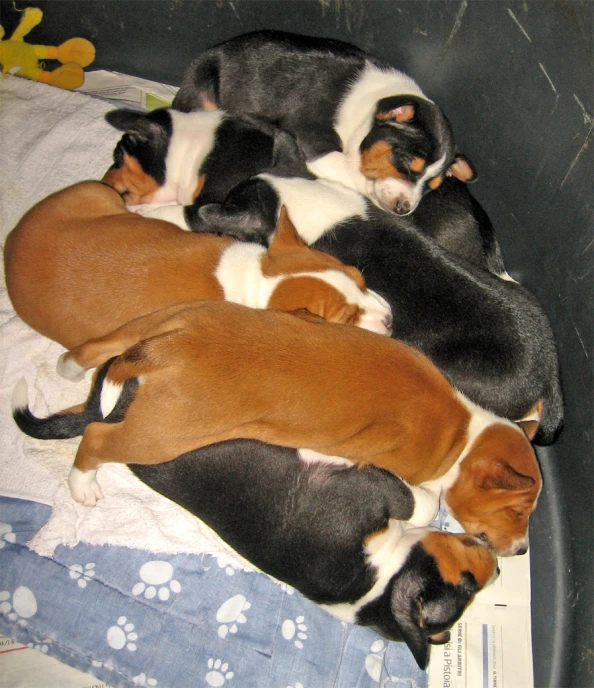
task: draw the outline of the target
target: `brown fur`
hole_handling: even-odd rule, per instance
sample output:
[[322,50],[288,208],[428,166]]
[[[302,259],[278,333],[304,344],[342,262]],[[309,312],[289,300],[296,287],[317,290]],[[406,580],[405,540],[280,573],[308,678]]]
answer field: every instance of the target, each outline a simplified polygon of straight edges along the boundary
[[361,153],[360,170],[363,175],[370,179],[382,179],[387,177],[391,177],[406,180],[406,177],[396,169],[390,160],[392,149],[389,143],[385,141],[379,141]]
[[443,532],[431,532],[422,539],[423,548],[435,558],[443,580],[454,585],[459,585],[461,581],[463,572],[468,571],[474,576],[479,588],[483,588],[489,581],[493,577],[496,565],[490,552],[478,542],[464,535],[451,534],[450,538],[443,538]]
[[[129,320],[173,304],[203,299],[223,299],[223,290],[215,275],[216,267],[224,251],[234,243],[232,238],[186,232],[163,220],[142,217],[128,211],[118,193],[105,184],[90,181],[80,183],[53,194],[36,205],[24,216],[7,238],[4,251],[5,270],[8,292],[17,313],[32,328],[69,348],[112,331]],[[307,271],[342,270],[365,291],[363,279],[358,271],[321,252],[309,248],[299,239],[286,214],[282,211],[276,236],[262,260],[262,273],[275,276]],[[322,281],[314,278],[302,278],[291,287],[282,280],[267,307],[290,311],[312,307],[311,312],[337,322],[357,324],[360,309],[349,308],[343,295]]]
[[[110,368],[107,379],[120,384],[130,377],[141,376],[142,382],[121,424],[94,423],[87,427],[74,464],[82,471],[94,469],[104,461],[161,463],[204,445],[235,438],[251,438],[291,447],[307,447],[325,454],[342,456],[359,463],[374,463],[416,484],[443,476],[459,457],[468,443],[467,430],[472,415],[440,372],[423,355],[399,342],[354,328],[339,328],[330,324],[315,325],[280,313],[257,311],[226,303],[198,303],[176,306],[132,321],[106,337],[80,346],[66,355],[84,368],[94,367],[134,346],[134,357],[121,356]],[[531,444],[520,429],[494,418],[473,443],[446,498],[454,515],[473,534],[485,533],[497,543],[497,551],[506,554],[517,533],[516,521],[501,521],[496,509],[514,508],[518,497],[525,502],[526,517],[531,510],[540,488],[540,475]],[[476,483],[476,467],[484,469],[483,482]],[[524,537],[528,519],[521,518]],[[506,467],[513,467],[513,481]]]

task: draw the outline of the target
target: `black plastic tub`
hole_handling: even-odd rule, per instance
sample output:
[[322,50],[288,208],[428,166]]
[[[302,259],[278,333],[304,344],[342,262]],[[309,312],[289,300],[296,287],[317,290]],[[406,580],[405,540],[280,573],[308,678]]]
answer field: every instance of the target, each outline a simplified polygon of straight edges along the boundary
[[[429,97],[439,103],[451,120],[461,149],[476,165],[481,178],[472,191],[493,220],[509,272],[539,296],[551,319],[559,345],[567,407],[565,429],[555,445],[539,453],[546,484],[531,525],[532,615],[535,686],[557,688],[593,686],[593,422],[592,330],[593,318],[593,67],[594,3],[533,0],[519,2],[360,0],[276,0],[74,1],[51,0],[33,3],[45,10],[44,20],[28,37],[28,42],[56,44],[77,34],[92,40],[98,49],[93,69],[115,70],[177,85],[190,60],[212,44],[251,30],[268,28],[345,40],[373,53],[414,77]],[[9,36],[18,19],[11,1],[1,0],[2,22]]]

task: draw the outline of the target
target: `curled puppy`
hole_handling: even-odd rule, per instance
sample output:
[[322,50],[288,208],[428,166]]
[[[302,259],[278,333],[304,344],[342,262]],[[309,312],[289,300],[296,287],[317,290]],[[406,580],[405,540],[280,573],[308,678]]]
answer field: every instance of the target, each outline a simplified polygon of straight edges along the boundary
[[468,533],[485,538],[499,555],[526,553],[528,521],[543,483],[530,440],[518,426],[476,406],[453,388],[429,360],[401,342],[356,328],[322,322],[314,324],[280,312],[250,309],[227,302],[196,302],[174,306],[131,321],[108,336],[87,342],[59,358],[58,372],[74,381],[87,369],[102,365],[86,405],[41,420],[28,411],[26,388],[16,388],[13,416],[22,431],[39,438],[83,436],[68,482],[76,500],[92,506],[101,495],[95,472],[102,463],[111,461],[152,464],[168,462],[186,451],[229,439],[246,438],[343,457],[358,463],[374,463],[415,484],[439,479],[444,488],[444,502]]
[[189,65],[173,104],[174,108],[184,112],[221,108],[235,115],[249,114],[267,118],[294,136],[305,153],[310,171],[318,177],[339,182],[366,195],[380,208],[402,215],[411,213],[425,194],[438,187],[448,175],[464,181],[473,181],[477,174],[467,158],[457,151],[451,126],[441,109],[427,97],[412,78],[353,46],[337,40],[304,36],[276,31],[256,31],[239,36],[205,51]]
[[337,322],[365,327],[385,335],[389,332],[391,316],[389,308],[383,299],[367,289],[359,271],[342,263],[328,254],[310,248],[299,238],[285,212],[279,216],[276,236],[269,247],[218,236],[185,232],[174,225],[158,219],[142,217],[127,210],[121,197],[113,188],[99,182],[89,181],[76,184],[47,197],[26,213],[7,238],[4,250],[5,273],[8,292],[17,314],[35,330],[69,348],[108,333],[132,319],[170,305],[201,299],[227,299],[255,308],[268,308],[290,312],[304,310],[316,316]]

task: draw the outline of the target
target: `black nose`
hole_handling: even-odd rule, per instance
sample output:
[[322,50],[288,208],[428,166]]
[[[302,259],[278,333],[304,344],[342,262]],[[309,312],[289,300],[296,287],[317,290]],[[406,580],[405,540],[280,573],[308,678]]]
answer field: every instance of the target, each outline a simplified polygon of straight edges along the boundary
[[516,555],[525,555],[528,550],[529,549],[525,546],[524,546],[516,551]]
[[405,199],[398,199],[395,205],[394,210],[396,214],[403,215],[409,213],[411,209],[411,205],[409,201]]
[[392,331],[393,323],[393,318],[392,314],[390,314],[386,316],[384,320],[384,324],[387,330]]

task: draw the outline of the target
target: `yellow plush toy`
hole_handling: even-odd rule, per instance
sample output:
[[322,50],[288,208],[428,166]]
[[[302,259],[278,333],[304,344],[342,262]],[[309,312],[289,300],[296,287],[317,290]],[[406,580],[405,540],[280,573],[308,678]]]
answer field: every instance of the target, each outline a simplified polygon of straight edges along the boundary
[[[88,40],[81,38],[71,38],[58,47],[26,44],[23,39],[31,30],[41,22],[44,13],[38,8],[29,7],[24,12],[22,19],[10,38],[0,42],[0,62],[3,74],[10,73],[56,86],[67,89],[75,89],[82,85],[84,81],[83,67],[87,66],[95,59],[95,48]],[[44,59],[58,60],[62,65],[52,71],[47,71],[37,62]],[[0,25],[0,39],[4,38],[4,30]]]

